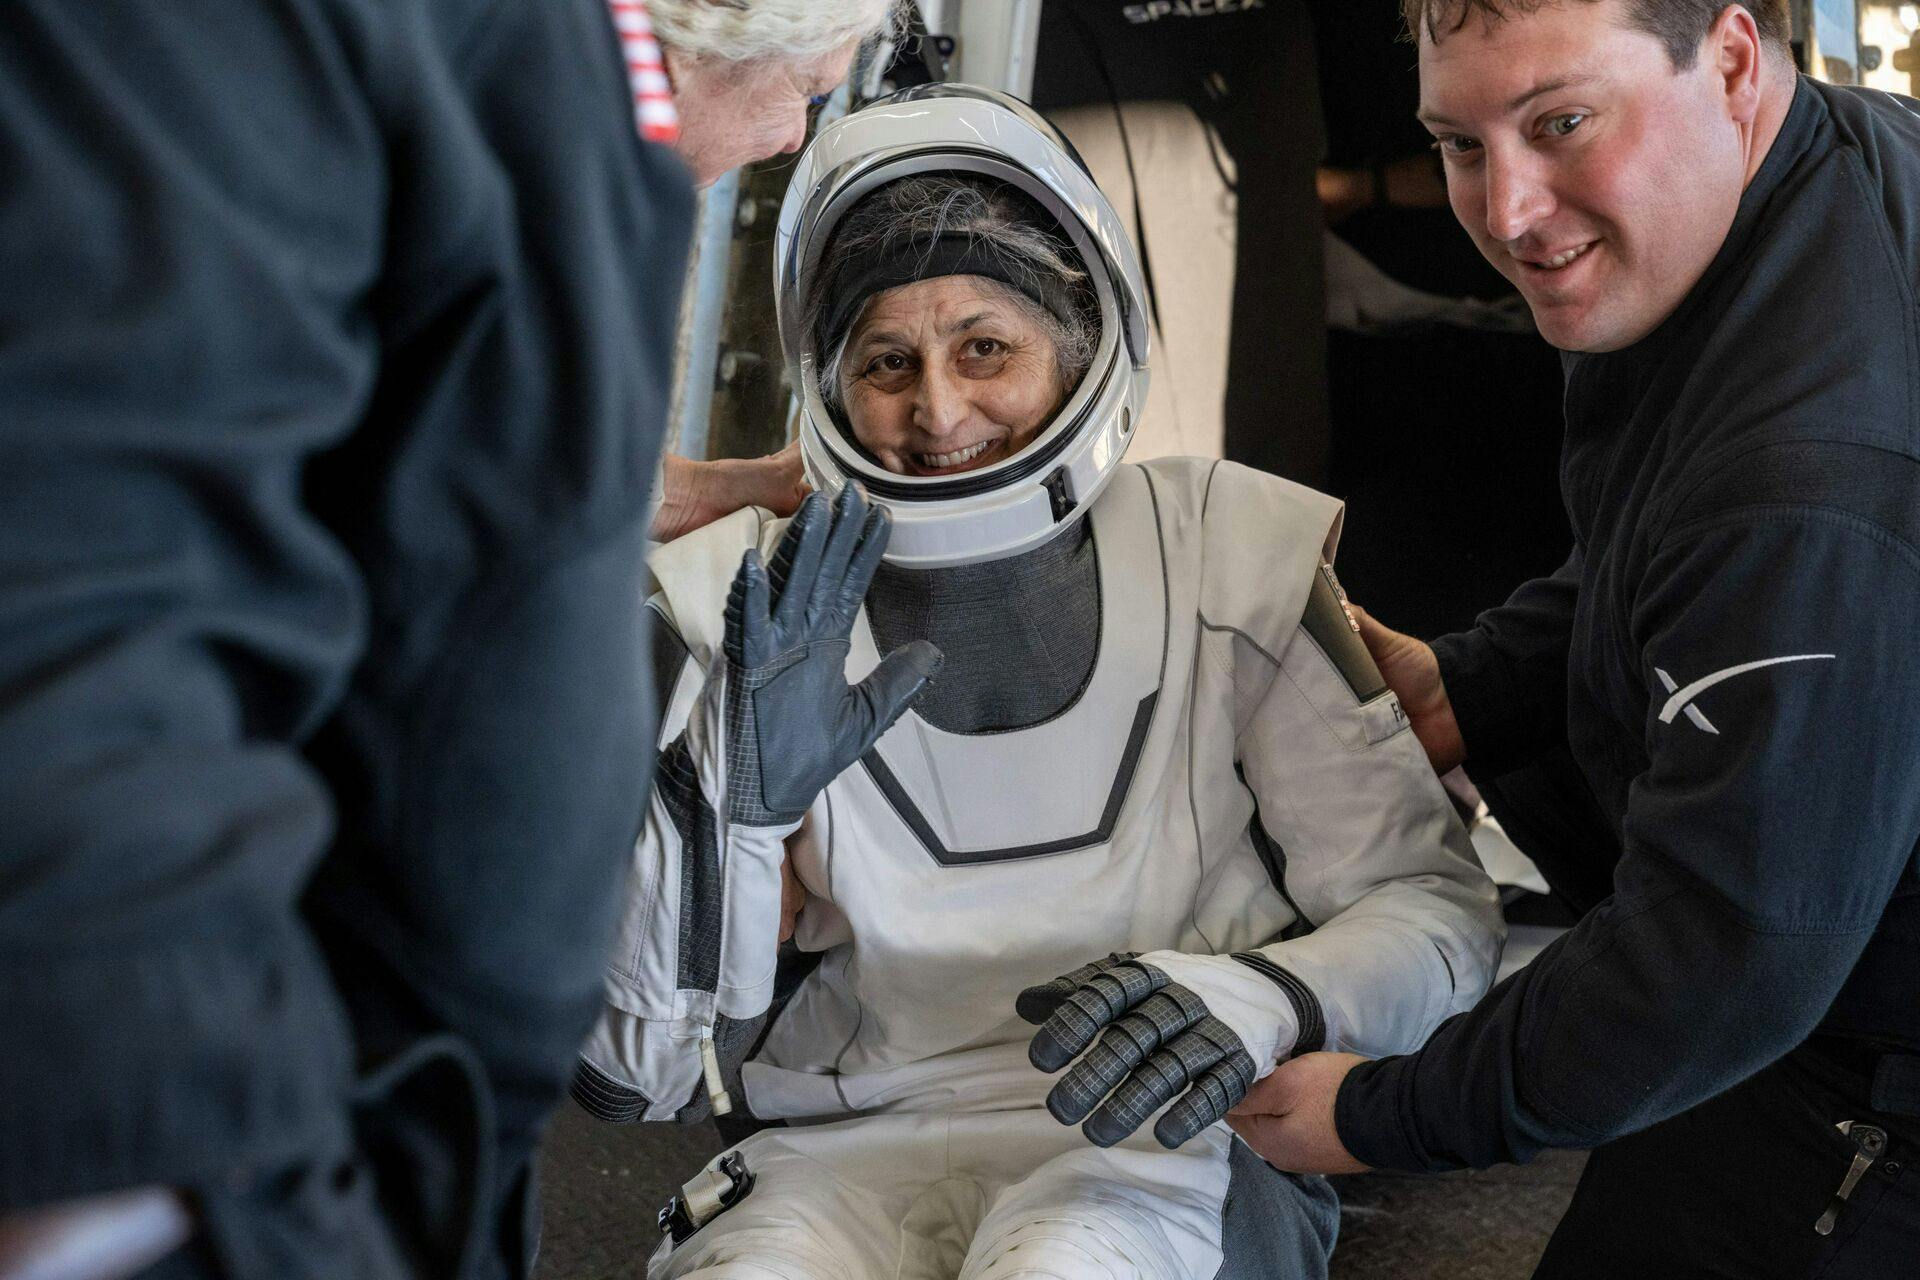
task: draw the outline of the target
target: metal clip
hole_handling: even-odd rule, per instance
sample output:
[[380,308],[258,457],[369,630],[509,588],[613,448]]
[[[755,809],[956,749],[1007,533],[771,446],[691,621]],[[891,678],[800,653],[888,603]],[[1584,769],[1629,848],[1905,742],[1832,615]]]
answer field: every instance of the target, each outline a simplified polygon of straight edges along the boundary
[[1850,1121],[1842,1121],[1835,1126],[1843,1134],[1853,1138],[1858,1150],[1839,1188],[1814,1227],[1815,1232],[1823,1236],[1830,1235],[1836,1226],[1838,1217],[1859,1180],[1873,1165],[1886,1150],[1886,1133],[1877,1127]]
[[722,1212],[746,1197],[754,1189],[755,1179],[739,1152],[728,1152],[683,1186],[682,1190],[660,1212],[657,1220],[661,1231],[677,1246]]

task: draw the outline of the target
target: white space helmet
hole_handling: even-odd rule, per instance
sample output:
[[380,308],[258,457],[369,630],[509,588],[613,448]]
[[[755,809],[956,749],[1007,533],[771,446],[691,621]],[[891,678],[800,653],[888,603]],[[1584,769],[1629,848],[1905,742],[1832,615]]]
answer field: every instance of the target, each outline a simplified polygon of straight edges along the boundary
[[[886,559],[908,567],[933,568],[994,560],[1035,547],[1084,513],[1113,474],[1145,401],[1149,332],[1141,272],[1121,223],[1070,144],[1043,118],[1009,94],[963,85],[931,84],[906,90],[869,105],[825,128],[798,160],[783,203],[776,235],[775,294],[784,357],[800,403],[802,455],[811,484],[831,497],[853,480],[890,511],[894,525]],[[819,393],[819,365],[832,354],[816,350],[807,309],[821,260],[839,222],[870,192],[899,179],[929,173],[966,173],[1006,182],[1052,215],[1078,255],[1099,308],[1100,336],[1092,364],[1052,419],[1021,452],[979,470],[951,476],[919,477],[890,473],[870,457]]]

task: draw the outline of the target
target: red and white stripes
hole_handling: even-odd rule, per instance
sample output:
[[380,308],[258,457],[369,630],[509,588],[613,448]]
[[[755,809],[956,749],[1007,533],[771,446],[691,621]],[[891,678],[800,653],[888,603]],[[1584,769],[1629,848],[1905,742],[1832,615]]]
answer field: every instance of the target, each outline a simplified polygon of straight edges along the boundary
[[653,32],[643,0],[608,0],[613,22],[627,69],[634,105],[636,125],[642,138],[672,146],[679,138],[679,121],[661,48]]

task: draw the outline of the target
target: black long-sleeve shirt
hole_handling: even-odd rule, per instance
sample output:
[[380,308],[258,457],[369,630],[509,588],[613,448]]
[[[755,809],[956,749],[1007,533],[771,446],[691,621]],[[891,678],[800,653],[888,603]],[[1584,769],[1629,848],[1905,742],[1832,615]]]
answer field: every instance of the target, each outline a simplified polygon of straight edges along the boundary
[[[686,176],[669,152],[641,143],[606,0],[6,1],[0,22],[0,975],[0,1210],[135,1184],[232,1187],[346,1149],[355,1074],[433,1038],[477,1075],[480,1098],[430,1098],[493,1148],[465,1150],[446,1177],[491,1172],[508,1198],[593,1017],[652,750],[641,610],[648,489],[663,421],[691,201]],[[362,1134],[384,1104],[360,1097]]]
[[1920,1051],[1920,676],[1913,663],[1920,613],[1920,123],[1909,100],[1801,81],[1782,131],[1745,194],[1724,248],[1678,310],[1649,337],[1618,353],[1566,357],[1568,430],[1561,480],[1577,543],[1567,565],[1435,647],[1476,775],[1492,777],[1567,744],[1620,847],[1611,897],[1475,1009],[1445,1024],[1419,1053],[1356,1067],[1337,1099],[1338,1131],[1359,1160],[1420,1171],[1527,1159],[1545,1146],[1591,1146],[1643,1127],[1724,1090],[1818,1032]]

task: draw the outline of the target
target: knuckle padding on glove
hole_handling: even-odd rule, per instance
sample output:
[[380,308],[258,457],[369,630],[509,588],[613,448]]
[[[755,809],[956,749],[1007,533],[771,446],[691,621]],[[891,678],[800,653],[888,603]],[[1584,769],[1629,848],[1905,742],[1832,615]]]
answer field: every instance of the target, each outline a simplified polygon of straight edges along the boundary
[[1241,1047],[1238,1038],[1216,1018],[1207,1017],[1173,1040],[1147,1060],[1133,1075],[1133,1079],[1149,1089],[1160,1105],[1170,1101],[1196,1081],[1203,1073]]
[[1130,1079],[1088,1118],[1082,1127],[1084,1134],[1095,1146],[1110,1147],[1121,1141],[1140,1127],[1162,1104],[1134,1079]]
[[1207,1013],[1203,1000],[1183,987],[1172,986],[1154,1000],[1177,992],[1181,998],[1177,1003],[1182,1024],[1160,1023],[1150,1035],[1157,1036],[1159,1049],[1122,1079],[1108,1100],[1088,1118],[1084,1132],[1098,1145],[1110,1145],[1131,1133],[1156,1110],[1168,1103],[1210,1068],[1237,1051],[1245,1056],[1238,1037],[1221,1021]]
[[1224,1117],[1228,1111],[1246,1095],[1257,1074],[1251,1058],[1235,1037],[1235,1048],[1222,1060],[1206,1070],[1195,1080],[1194,1086],[1165,1113],[1155,1127],[1155,1138],[1165,1147],[1172,1150]]
[[1163,1045],[1165,1037],[1161,1024],[1151,1017],[1135,1013],[1112,1025],[1082,1060],[1070,1069],[1048,1094],[1049,1111],[1064,1124],[1079,1123],[1121,1082]]
[[810,510],[813,505],[810,498],[797,512],[782,535],[765,567],[770,590],[770,605],[775,605],[786,596],[786,589],[794,568],[800,546],[817,513],[817,508]]
[[813,624],[810,602],[819,591],[823,577],[822,552],[825,535],[817,524],[806,529],[798,547],[790,550],[784,544],[776,553],[775,567],[779,574],[769,573],[767,615],[772,643],[788,646],[805,643],[817,629]]
[[1084,981],[1107,968],[1133,959],[1135,953],[1113,953],[1105,959],[1088,963],[1066,974],[1041,984],[1024,989],[1016,999],[1016,1011],[1024,1020],[1037,1025],[1044,1022],[1073,991]]
[[[1090,1116],[1082,1130],[1098,1146],[1109,1146],[1125,1139],[1192,1082],[1201,1090],[1207,1092],[1221,1049],[1210,1042],[1189,1036],[1182,1039],[1193,1046],[1191,1064],[1179,1056],[1180,1044],[1123,1082],[1108,1101]],[[1225,1092],[1216,1088],[1206,1093],[1207,1103],[1199,1110],[1207,1114],[1206,1124],[1224,1115],[1224,1105],[1216,1112],[1210,1108]],[[1187,1093],[1187,1100],[1197,1096]]]
[[[794,530],[795,526],[791,525],[777,546],[773,557],[766,567],[767,574],[773,597],[777,599],[784,595],[788,579],[793,567],[798,537]],[[800,523],[797,516],[795,524]]]
[[1041,1070],[1056,1071],[1092,1043],[1099,1030],[1137,1003],[1146,1000],[1169,982],[1164,974],[1130,963],[1108,966],[1082,982],[1051,1015],[1035,1037],[1030,1048],[1030,1058]]
[[847,485],[834,503],[834,517],[806,603],[806,624],[809,632],[839,622],[840,602],[847,584],[846,579],[855,554],[866,529],[867,517],[857,489]]
[[1090,1044],[1093,1048],[1048,1092],[1047,1107],[1061,1123],[1078,1123],[1093,1144],[1108,1148],[1126,1138],[1162,1107],[1167,1107],[1153,1131],[1163,1147],[1175,1148],[1218,1121],[1248,1092],[1258,1073],[1238,1033],[1211,1012],[1203,998],[1153,965],[1136,963],[1132,955],[1115,955],[1021,992],[1015,1007],[1027,1021],[1041,1024],[1029,1050],[1033,1063],[1045,1071],[1059,1070]]
[[728,659],[736,668],[745,668],[749,661],[749,641],[756,650],[763,639],[765,619],[755,616],[756,612],[748,607],[755,579],[764,577],[764,567],[759,564],[757,551],[750,550],[744,557],[730,589],[724,615],[723,646]]
[[[1135,1070],[1150,1062],[1157,1051],[1172,1043],[1192,1026],[1210,1020],[1203,1000],[1186,988],[1173,983],[1150,997],[1135,1010],[1111,1026],[1087,1055],[1049,1092],[1048,1105],[1050,1112],[1063,1123],[1079,1123],[1116,1085],[1123,1091],[1138,1080]],[[1162,1096],[1161,1101],[1172,1096],[1171,1089]],[[1119,1135],[1138,1125],[1137,1120]]]
[[876,507],[868,515],[862,527],[860,544],[854,550],[836,608],[842,616],[850,622],[864,600],[884,553],[890,534],[890,521],[884,508]]

